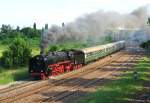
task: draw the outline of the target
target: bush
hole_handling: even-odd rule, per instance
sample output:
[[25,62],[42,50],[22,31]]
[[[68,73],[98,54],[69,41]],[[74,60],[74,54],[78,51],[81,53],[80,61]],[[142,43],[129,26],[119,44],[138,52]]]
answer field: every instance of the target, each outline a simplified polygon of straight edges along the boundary
[[27,36],[27,37],[31,38],[35,37],[39,37],[41,33],[41,30],[33,29],[29,27],[24,27],[26,28],[23,28],[20,32]]
[[58,51],[59,49],[60,48],[56,45],[52,45],[54,46],[50,46],[52,47],[48,50],[51,51]]
[[150,49],[150,40],[147,41],[140,44],[140,47],[147,49]]
[[17,37],[10,45],[8,49],[9,50],[4,51],[2,55],[1,61],[2,65],[6,67],[17,66],[22,66],[27,64],[29,59],[31,56],[31,49],[28,42],[26,42],[23,38]]

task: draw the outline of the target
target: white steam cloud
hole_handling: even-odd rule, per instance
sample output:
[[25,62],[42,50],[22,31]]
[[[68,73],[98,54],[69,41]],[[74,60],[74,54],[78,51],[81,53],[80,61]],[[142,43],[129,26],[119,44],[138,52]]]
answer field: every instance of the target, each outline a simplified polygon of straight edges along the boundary
[[[148,8],[146,5],[145,7],[141,7],[136,10],[135,10],[129,14],[121,14],[114,12],[105,12],[101,10],[90,14],[83,15],[73,22],[66,24],[61,27],[54,25],[48,30],[45,30],[42,36],[41,45],[41,49],[42,51],[47,47],[49,43],[61,43],[65,41],[81,41],[86,42],[89,37],[91,38],[91,37],[96,41],[101,39],[96,39],[107,35],[106,32],[107,31],[113,31],[117,29],[131,29],[144,28],[147,24],[148,12]],[[116,36],[118,36],[117,34]]]

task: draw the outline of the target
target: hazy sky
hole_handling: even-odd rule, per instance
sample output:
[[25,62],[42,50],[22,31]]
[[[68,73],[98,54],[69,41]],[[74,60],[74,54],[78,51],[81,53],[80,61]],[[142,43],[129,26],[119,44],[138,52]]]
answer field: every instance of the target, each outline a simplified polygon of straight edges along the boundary
[[84,14],[94,12],[99,10],[110,11],[115,11],[121,13],[129,13],[141,6],[144,6],[150,4],[150,0],[0,0],[0,25],[3,24],[10,24],[14,26],[16,26],[18,25],[22,27],[25,26],[32,26],[33,23],[36,22],[38,27],[41,27],[46,23],[50,24],[48,25],[54,24],[61,25],[62,22],[70,22],[74,20],[78,17],[84,15]]

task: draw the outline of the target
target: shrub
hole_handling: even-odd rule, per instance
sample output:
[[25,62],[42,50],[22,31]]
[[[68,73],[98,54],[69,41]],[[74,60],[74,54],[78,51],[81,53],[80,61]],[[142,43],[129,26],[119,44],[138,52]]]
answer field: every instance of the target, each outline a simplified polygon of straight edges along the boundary
[[59,49],[57,45],[54,45],[50,47],[49,51],[58,51]]
[[31,49],[28,42],[26,42],[23,38],[17,37],[10,45],[8,49],[9,50],[4,51],[2,56],[1,61],[2,65],[6,67],[17,66],[22,66],[27,64],[29,59],[31,56]]
[[147,49],[150,49],[150,40],[147,41],[140,44],[140,47]]
[[19,31],[28,37],[31,38],[35,37],[39,37],[41,33],[41,30],[33,29],[29,27],[26,27],[21,30]]

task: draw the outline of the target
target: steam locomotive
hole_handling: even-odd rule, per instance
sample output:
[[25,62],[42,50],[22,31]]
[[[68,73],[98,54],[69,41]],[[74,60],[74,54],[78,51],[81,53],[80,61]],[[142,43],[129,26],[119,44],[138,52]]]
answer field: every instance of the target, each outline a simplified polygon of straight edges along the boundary
[[122,49],[125,47],[125,41],[119,41],[117,42],[111,43],[104,45],[100,45],[93,47],[86,48],[79,50],[60,51],[50,52],[46,55],[37,55],[33,57],[29,60],[29,72],[31,76],[31,77],[35,78],[37,77],[41,79],[45,79],[51,76],[54,76],[67,72],[77,69],[79,69],[84,65],[90,62],[106,56]]

